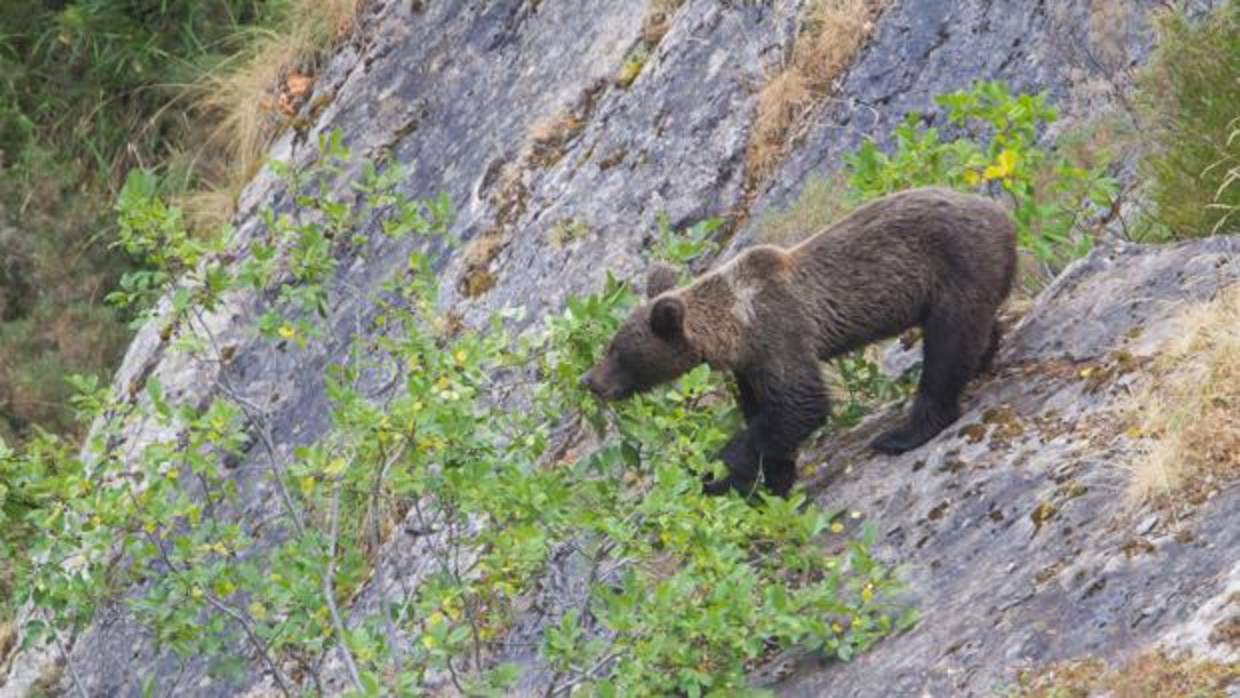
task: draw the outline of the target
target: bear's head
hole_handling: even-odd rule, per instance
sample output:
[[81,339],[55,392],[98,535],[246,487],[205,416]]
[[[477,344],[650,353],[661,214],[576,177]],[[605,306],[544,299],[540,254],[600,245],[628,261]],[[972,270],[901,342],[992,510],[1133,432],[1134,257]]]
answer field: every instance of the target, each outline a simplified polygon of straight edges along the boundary
[[620,400],[675,379],[702,363],[702,356],[685,337],[686,302],[676,294],[662,295],[676,284],[676,271],[665,265],[656,265],[649,274],[646,287],[647,302],[633,311],[614,336],[602,360],[582,377],[581,383],[599,397],[608,400]]

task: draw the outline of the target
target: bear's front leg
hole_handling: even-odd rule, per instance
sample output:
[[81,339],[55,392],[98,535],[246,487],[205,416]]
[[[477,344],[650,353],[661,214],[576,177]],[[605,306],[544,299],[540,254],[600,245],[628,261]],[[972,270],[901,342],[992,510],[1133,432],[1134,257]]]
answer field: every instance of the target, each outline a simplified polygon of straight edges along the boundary
[[739,493],[746,496],[753,492],[761,466],[755,459],[749,441],[749,425],[759,416],[760,408],[754,390],[743,374],[735,375],[738,391],[737,400],[747,426],[736,433],[716,456],[727,467],[729,474],[723,478],[706,481],[703,486],[703,491],[707,494],[713,496],[725,494],[734,489]]
[[709,480],[702,485],[704,493],[712,496],[725,494],[731,490],[736,490],[739,494],[746,495],[753,493],[761,465],[755,460],[754,451],[749,442],[749,428],[743,428],[735,434],[716,457],[723,462],[728,470],[728,475],[722,478]]
[[829,401],[819,373],[816,359],[811,355],[795,355],[782,362],[736,373],[741,405],[748,426],[735,435],[719,455],[729,470],[728,478],[706,484],[707,494],[721,494],[732,488],[744,493],[752,491],[759,471],[763,474],[766,487],[776,495],[787,496],[796,480],[795,461],[800,445],[825,422],[829,413]]

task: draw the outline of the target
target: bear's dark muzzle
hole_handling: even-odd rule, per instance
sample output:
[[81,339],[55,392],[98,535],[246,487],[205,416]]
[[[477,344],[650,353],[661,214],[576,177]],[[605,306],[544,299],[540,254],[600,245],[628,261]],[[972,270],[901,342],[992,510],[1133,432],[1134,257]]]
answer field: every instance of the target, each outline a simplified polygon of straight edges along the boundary
[[627,392],[614,386],[609,385],[607,380],[602,380],[596,375],[600,369],[596,367],[583,374],[579,381],[580,386],[589,390],[598,398],[609,401],[621,399],[627,395]]

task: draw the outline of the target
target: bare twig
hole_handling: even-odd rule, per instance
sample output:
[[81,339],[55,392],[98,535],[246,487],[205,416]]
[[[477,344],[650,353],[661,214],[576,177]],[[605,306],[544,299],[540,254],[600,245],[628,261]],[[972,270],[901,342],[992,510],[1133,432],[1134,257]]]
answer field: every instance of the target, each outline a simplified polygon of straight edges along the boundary
[[[229,400],[241,408],[263,447],[266,454],[270,471],[283,505],[294,525],[299,536],[305,537],[305,526],[288,490],[282,476],[279,460],[271,434],[269,421],[261,408],[242,396],[223,376],[223,370],[216,372],[214,383],[217,389]],[[218,342],[204,318],[200,308],[194,307],[194,314],[202,330],[207,336],[209,345],[218,354],[214,358],[223,365],[223,357],[218,351]]]
[[[209,592],[205,590],[203,596],[212,607],[227,616],[241,627],[247,638],[268,668],[283,694],[291,698],[293,692],[288,681],[267,649],[267,645],[256,633],[246,617]],[[159,554],[161,560],[172,574],[179,574],[181,571],[178,566],[168,555],[164,547],[152,532],[148,532],[144,534],[148,541]],[[135,507],[139,503],[130,489],[128,494]]]
[[334,596],[334,586],[333,582],[336,550],[338,535],[340,486],[337,481],[333,494],[330,524],[329,552],[327,566],[323,580],[323,592],[331,617],[333,626],[338,638],[338,648],[355,687],[361,692],[365,692],[356,664],[347,645],[347,639]]
[[250,642],[258,651],[260,656],[267,665],[283,694],[290,697],[294,694],[287,680],[268,651],[265,644],[253,629],[246,617],[210,593],[204,592],[204,597],[210,605],[226,615],[240,626]]
[[[397,674],[402,673],[401,646],[397,639],[395,625],[387,599],[385,570],[382,559],[376,558],[375,571],[380,606],[383,618],[387,640]],[[382,484],[386,471],[404,453],[404,447],[396,449],[391,457],[386,460],[376,474],[371,492],[371,518],[372,544],[378,557],[382,541],[379,526],[378,501]]]
[[76,690],[82,698],[88,698],[88,695],[78,674],[71,658],[54,623],[50,622],[45,616],[44,621],[51,630],[54,641],[64,661],[69,673],[72,682]]
[[264,450],[271,475],[285,510],[300,537],[305,535],[305,526],[291,496],[282,476],[280,460],[276,452],[274,441],[271,435],[269,423],[261,409],[237,393],[223,381],[217,378],[216,383],[219,389],[228,399],[241,408]]

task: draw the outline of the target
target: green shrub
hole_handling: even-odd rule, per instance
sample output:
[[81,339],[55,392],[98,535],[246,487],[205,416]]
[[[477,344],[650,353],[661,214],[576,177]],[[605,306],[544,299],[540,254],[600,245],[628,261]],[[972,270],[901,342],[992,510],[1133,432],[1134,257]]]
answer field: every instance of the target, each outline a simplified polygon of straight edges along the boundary
[[[86,417],[102,417],[84,463],[54,436],[0,454],[0,552],[12,557],[18,602],[40,610],[25,627],[32,642],[87,623],[100,603],[123,596],[132,615],[171,652],[206,656],[225,678],[243,665],[232,649],[243,643],[289,693],[316,685],[326,651],[341,656],[358,695],[414,691],[432,681],[450,682],[464,695],[504,695],[517,669],[494,661],[550,565],[566,562],[587,580],[580,598],[559,598],[540,646],[558,689],[594,695],[692,695],[741,689],[748,668],[782,648],[802,647],[847,660],[893,629],[915,622],[913,613],[893,616],[887,598],[895,585],[889,571],[870,556],[868,537],[852,542],[841,556],[825,554],[824,539],[845,533],[843,522],[804,500],[711,498],[700,494],[701,475],[722,466],[712,460],[737,418],[718,375],[703,367],[667,388],[606,408],[576,384],[637,298],[614,279],[598,294],[575,299],[531,334],[512,338],[503,313],[476,330],[445,329],[436,312],[437,283],[428,257],[416,250],[374,299],[374,328],[324,375],[333,426],[322,437],[286,456],[263,441],[271,426],[222,374],[217,396],[204,408],[175,404],[152,377],[139,408],[118,401],[95,382],[82,380],[76,405]],[[356,245],[357,224],[374,216],[390,236],[442,236],[451,208],[443,201],[410,202],[396,193],[393,171],[367,166],[355,188],[366,193],[362,207],[344,207],[312,184],[338,174],[349,155],[336,136],[323,140],[324,158],[311,174],[283,170],[299,210],[263,217],[275,239],[239,270],[200,263],[188,281],[188,304],[210,306],[224,291],[254,291],[273,299],[259,324],[274,328],[269,341],[314,340],[339,304],[324,301],[333,268],[322,247]],[[345,627],[339,607],[378,573],[373,560],[393,530],[406,521],[420,531],[432,564],[409,596],[389,596]],[[263,525],[280,531],[261,542],[235,520],[240,495],[225,463],[254,440],[277,508]],[[133,453],[108,446],[121,427],[137,420],[161,424],[169,435]],[[592,425],[601,440],[598,448],[580,452],[554,444],[553,434],[566,419]],[[706,247],[710,224],[702,224],[682,242],[664,230],[660,253],[683,262]],[[536,383],[514,410],[492,378],[517,370]],[[392,395],[365,393],[359,379],[376,371],[402,377]],[[223,351],[207,337],[188,337],[178,350],[215,362]],[[150,218],[160,236],[176,236],[165,210]]]
[[937,128],[923,128],[917,115],[909,115],[895,131],[895,151],[886,155],[871,140],[864,143],[856,153],[845,157],[850,196],[858,202],[914,186],[941,185],[967,191],[998,189],[1011,199],[1019,244],[1041,264],[1045,278],[1090,249],[1093,237],[1080,225],[1092,214],[1109,209],[1116,191],[1115,181],[1106,174],[1105,162],[1087,171],[1056,150],[1046,150],[1038,144],[1039,131],[1058,117],[1043,95],[1012,95],[1002,82],[983,82],[966,91],[942,95],[934,101],[945,110],[949,124],[967,134],[945,142]]
[[1036,267],[1025,271],[1025,283],[1036,288],[1070,261],[1090,250],[1093,239],[1085,223],[1112,207],[1118,186],[1108,174],[1106,150],[1084,149],[1070,143],[1049,149],[1038,144],[1039,134],[1058,117],[1043,95],[1012,95],[1001,82],[982,82],[965,91],[940,95],[935,101],[946,113],[948,124],[958,133],[952,140],[945,140],[940,129],[925,127],[919,114],[909,114],[895,130],[892,152],[886,152],[869,139],[853,153],[844,156],[841,170],[829,176],[811,176],[796,201],[788,207],[768,213],[761,222],[759,235],[765,240],[789,245],[834,223],[863,201],[908,188],[932,185],[999,194],[1010,200],[1018,232],[1018,243]]
[[1240,217],[1234,213],[1240,206],[1240,186],[1236,182],[1236,168],[1240,166],[1240,136],[1236,136],[1240,105],[1240,27],[1240,2],[1228,0],[1201,21],[1193,22],[1180,11],[1165,11],[1158,16],[1159,46],[1140,80],[1139,100],[1144,123],[1142,131],[1149,140],[1152,152],[1142,163],[1153,205],[1155,222],[1164,228],[1164,238],[1181,239],[1220,233],[1240,233]]

